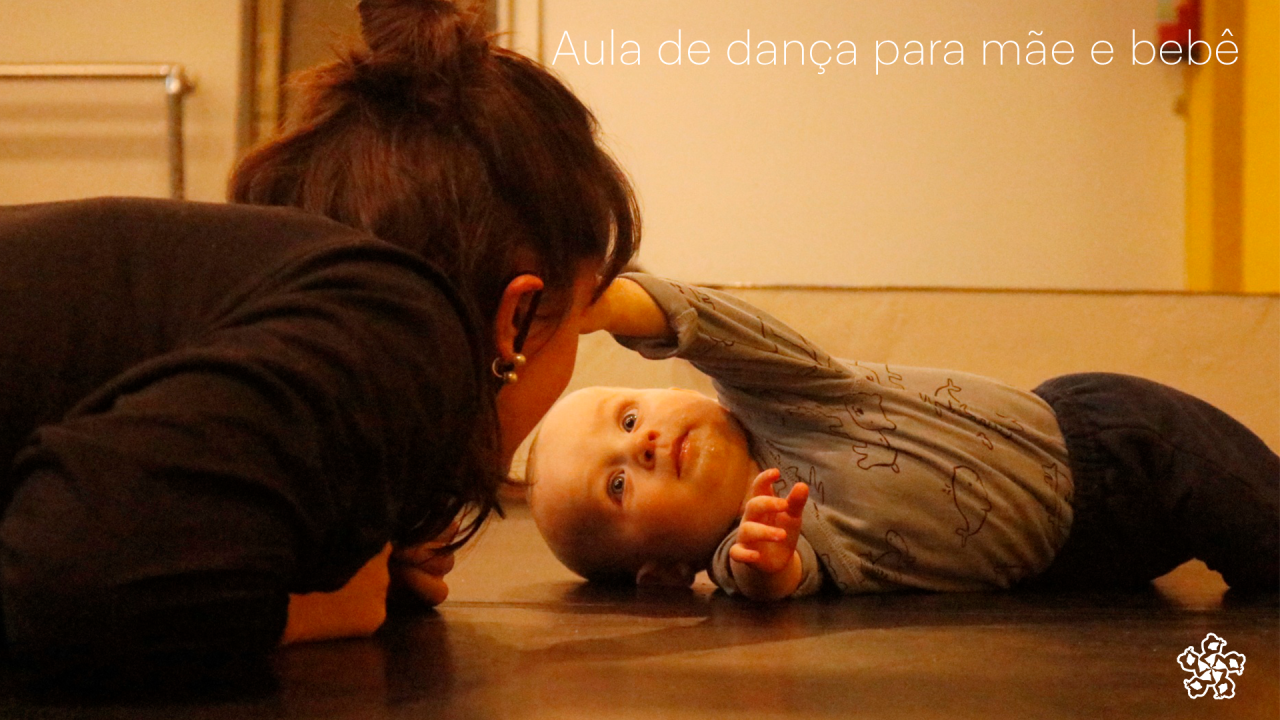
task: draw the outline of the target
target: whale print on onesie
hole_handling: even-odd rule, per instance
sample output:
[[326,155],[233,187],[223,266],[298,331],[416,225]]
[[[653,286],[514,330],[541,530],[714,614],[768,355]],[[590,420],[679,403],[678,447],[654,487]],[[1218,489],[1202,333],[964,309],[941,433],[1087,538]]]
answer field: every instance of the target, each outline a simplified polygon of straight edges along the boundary
[[874,551],[858,555],[867,562],[866,573],[888,582],[901,584],[902,571],[910,568],[915,565],[916,561],[905,538],[897,530],[891,529],[884,534],[884,543],[887,549],[881,552]]
[[863,430],[873,432],[874,436],[867,442],[855,442],[853,446],[855,452],[859,457],[857,464],[860,469],[868,470],[878,467],[886,467],[899,474],[898,454],[889,441],[886,433],[897,429],[897,425],[889,418],[884,409],[882,396],[870,393],[853,393],[846,399],[846,408],[856,425]]
[[960,538],[961,547],[965,546],[969,538],[978,533],[984,525],[988,514],[993,507],[986,487],[978,473],[970,467],[958,466],[953,469],[950,481],[943,491],[951,495],[954,504],[963,521],[964,525],[956,528],[955,532]]

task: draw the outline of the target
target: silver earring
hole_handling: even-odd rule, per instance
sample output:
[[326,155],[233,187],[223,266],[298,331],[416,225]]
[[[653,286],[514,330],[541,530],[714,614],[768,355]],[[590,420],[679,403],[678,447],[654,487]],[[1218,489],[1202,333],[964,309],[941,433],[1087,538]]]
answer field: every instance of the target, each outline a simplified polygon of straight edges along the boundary
[[493,375],[507,385],[515,384],[519,379],[516,370],[523,367],[527,363],[527,359],[523,354],[517,353],[508,361],[501,357],[495,358],[491,366],[491,371]]

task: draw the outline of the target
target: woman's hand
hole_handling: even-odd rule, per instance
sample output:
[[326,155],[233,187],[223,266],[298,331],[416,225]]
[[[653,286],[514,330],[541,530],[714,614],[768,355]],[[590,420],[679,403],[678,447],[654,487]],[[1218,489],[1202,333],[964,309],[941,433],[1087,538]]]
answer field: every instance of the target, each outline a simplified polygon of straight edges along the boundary
[[580,325],[580,333],[585,334],[603,330],[616,335],[634,337],[663,337],[671,334],[665,315],[659,306],[639,284],[626,278],[617,278],[593,304],[586,309]]
[[420,544],[397,548],[391,555],[391,571],[396,581],[408,588],[427,605],[434,606],[444,602],[450,590],[443,577],[453,569],[455,562],[453,552],[441,552],[440,548],[452,541],[460,527],[456,519],[441,535],[434,539]]
[[366,637],[373,634],[386,619],[386,601],[390,580],[388,561],[391,555],[391,546],[389,542],[378,554],[371,559],[339,590],[329,593],[311,593],[299,595],[290,595],[286,627],[280,644],[353,637]]
[[802,513],[810,492],[806,483],[795,483],[786,498],[776,498],[771,485],[781,477],[777,469],[769,469],[759,474],[753,482],[735,544],[730,549],[731,569],[740,588],[746,596],[753,599],[770,600],[790,596],[799,585],[802,573],[801,563],[796,550],[802,523]]

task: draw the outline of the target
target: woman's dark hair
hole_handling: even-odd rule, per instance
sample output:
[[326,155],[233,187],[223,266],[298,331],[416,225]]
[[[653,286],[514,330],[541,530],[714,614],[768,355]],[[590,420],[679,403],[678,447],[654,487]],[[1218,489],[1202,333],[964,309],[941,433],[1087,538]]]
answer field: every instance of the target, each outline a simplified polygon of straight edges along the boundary
[[[345,52],[339,60],[304,73],[292,83],[301,99],[283,134],[251,151],[240,162],[231,179],[229,194],[232,202],[297,207],[329,217],[422,255],[451,278],[473,317],[485,326],[479,336],[478,371],[488,375],[485,359],[494,357],[492,325],[505,285],[517,274],[530,271],[544,280],[551,309],[563,310],[583,261],[599,260],[600,293],[635,253],[639,240],[639,213],[632,189],[623,171],[596,142],[596,121],[588,109],[558,80],[536,62],[492,44],[481,11],[468,2],[456,4],[440,0],[360,0],[363,46]],[[417,537],[439,532],[459,511],[476,510],[472,533],[497,506],[497,492],[506,475],[500,463],[495,389],[484,397],[483,410],[456,477],[440,480]]]

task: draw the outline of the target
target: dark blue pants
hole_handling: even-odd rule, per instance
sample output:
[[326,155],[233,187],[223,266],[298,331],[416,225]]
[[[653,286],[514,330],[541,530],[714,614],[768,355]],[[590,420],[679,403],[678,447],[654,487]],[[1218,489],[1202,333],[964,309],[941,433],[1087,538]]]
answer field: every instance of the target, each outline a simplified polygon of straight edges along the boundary
[[1054,378],[1033,390],[1053,407],[1064,435],[1074,479],[1074,520],[1070,535],[1051,567],[1028,585],[1033,587],[1074,588],[1110,588],[1139,586],[1188,560],[1196,557],[1221,574],[1234,590],[1280,592],[1280,459],[1261,439],[1234,419],[1204,401],[1158,383],[1124,375],[1091,373]]

